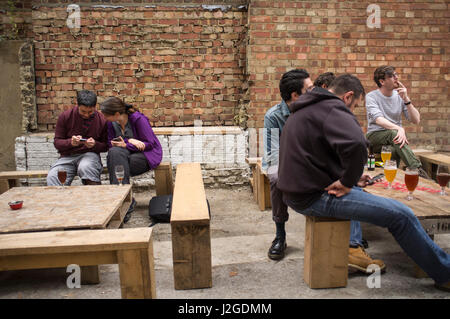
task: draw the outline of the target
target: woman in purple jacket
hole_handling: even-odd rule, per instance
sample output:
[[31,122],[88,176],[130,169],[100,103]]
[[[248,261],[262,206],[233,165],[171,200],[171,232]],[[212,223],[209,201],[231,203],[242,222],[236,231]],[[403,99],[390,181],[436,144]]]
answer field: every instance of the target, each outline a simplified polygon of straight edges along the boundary
[[[124,169],[124,173],[123,184],[130,184],[130,177],[142,174],[157,167],[160,163],[162,159],[162,148],[159,141],[153,131],[147,117],[138,111],[134,109],[132,105],[127,104],[117,97],[110,97],[100,104],[100,109],[107,121],[108,147],[107,163],[109,174],[110,184],[119,184],[114,172],[117,165],[123,165]],[[134,209],[136,202],[133,197],[132,203],[124,220],[125,223],[129,220],[130,214]]]

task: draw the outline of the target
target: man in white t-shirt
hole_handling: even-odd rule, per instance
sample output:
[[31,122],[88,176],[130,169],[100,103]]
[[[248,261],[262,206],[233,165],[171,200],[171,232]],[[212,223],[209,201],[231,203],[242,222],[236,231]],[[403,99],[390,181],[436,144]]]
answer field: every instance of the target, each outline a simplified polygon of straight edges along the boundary
[[408,167],[415,168],[419,168],[419,174],[424,177],[428,177],[421,167],[421,162],[414,154],[410,147],[407,139],[405,130],[402,126],[402,114],[409,121],[415,124],[420,124],[420,113],[414,106],[408,96],[406,87],[399,81],[399,77],[393,66],[379,66],[374,73],[374,80],[379,88],[367,94],[365,99],[366,103],[368,126],[367,138],[371,144],[375,153],[380,152],[383,145],[390,145],[392,148],[392,159],[397,161],[397,165],[402,160]]

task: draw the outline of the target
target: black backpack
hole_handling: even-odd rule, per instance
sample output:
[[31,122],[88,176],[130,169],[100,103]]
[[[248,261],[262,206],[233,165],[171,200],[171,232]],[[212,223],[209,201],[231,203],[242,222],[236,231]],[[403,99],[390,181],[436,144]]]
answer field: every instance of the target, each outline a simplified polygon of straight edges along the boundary
[[[151,227],[158,223],[170,223],[172,204],[173,195],[164,195],[152,197],[149,203],[149,216],[152,223],[148,226]],[[209,216],[211,216],[210,210],[210,206],[208,200],[207,201]]]

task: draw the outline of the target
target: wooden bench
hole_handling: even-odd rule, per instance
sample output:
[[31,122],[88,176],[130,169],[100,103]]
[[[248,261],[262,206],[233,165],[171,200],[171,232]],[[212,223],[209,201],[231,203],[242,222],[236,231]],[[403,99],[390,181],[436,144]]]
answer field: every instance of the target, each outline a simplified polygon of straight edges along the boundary
[[[20,186],[20,179],[33,178],[46,178],[49,170],[34,170],[32,171],[8,171],[0,172],[0,195],[6,191],[10,188]],[[159,166],[155,168],[155,182],[156,192],[157,196],[162,195],[167,195],[173,193],[173,187],[172,168],[170,162],[161,162]],[[102,173],[108,173],[108,169],[105,167]]]
[[[61,268],[73,264],[81,266],[88,266],[104,264],[119,264],[121,294],[123,298],[156,298],[153,255],[152,228],[129,228],[127,229],[101,230],[85,230],[23,233],[0,235],[0,271],[48,268]],[[80,274],[83,278],[83,269]]]
[[173,264],[175,289],[183,289],[208,288],[212,287],[212,273],[211,250],[210,227],[210,219],[206,196],[203,183],[201,168],[200,163],[183,163],[177,165],[175,184],[172,206],[171,217]]
[[270,188],[270,184],[269,179],[266,173],[262,169],[262,158],[246,158],[246,161],[249,165],[252,171],[252,176],[250,179],[250,183],[252,187],[254,197],[261,211],[263,211],[267,208],[271,208]]
[[304,279],[310,288],[330,288],[343,287],[347,286],[348,270],[349,239],[350,237],[350,221],[331,218],[314,217],[306,216],[305,235],[304,258]]
[[437,166],[440,165],[444,165],[448,167],[450,167],[450,156],[445,154],[439,153],[430,152],[426,153],[420,153],[416,154],[419,158],[422,164],[422,167],[427,173],[432,178],[436,176],[437,170]]

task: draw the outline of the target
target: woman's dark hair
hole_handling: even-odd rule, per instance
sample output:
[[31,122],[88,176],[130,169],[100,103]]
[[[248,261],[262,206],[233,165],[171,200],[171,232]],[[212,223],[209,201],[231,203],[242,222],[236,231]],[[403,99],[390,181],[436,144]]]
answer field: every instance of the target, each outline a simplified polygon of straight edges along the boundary
[[91,91],[86,90],[82,90],[77,92],[77,102],[78,106],[95,107],[97,103],[97,97],[95,93]]
[[329,89],[333,91],[338,96],[346,93],[350,91],[354,91],[354,97],[359,98],[362,94],[363,98],[365,95],[365,91],[360,81],[357,77],[350,74],[345,74],[339,76],[330,84]]
[[325,72],[327,73],[320,74],[316,80],[315,79],[314,86],[317,87],[323,87],[325,84],[325,88],[328,88],[329,86],[336,77],[333,72]]
[[305,78],[306,79],[310,77],[310,76],[306,70],[302,69],[294,69],[283,74],[279,84],[279,88],[281,97],[285,102],[291,100],[291,94],[294,92],[301,96]]
[[110,97],[103,101],[100,105],[100,109],[103,114],[111,115],[115,115],[118,111],[120,115],[125,113],[130,114],[135,112],[135,110],[132,105],[126,103],[120,99],[116,97]]

